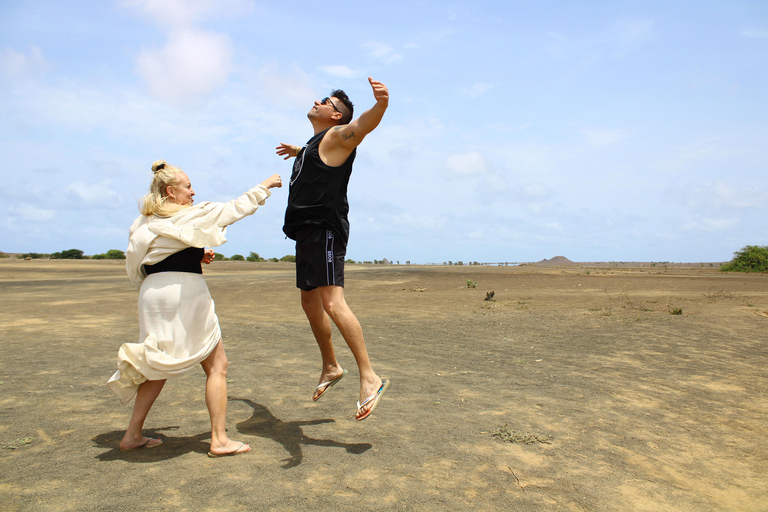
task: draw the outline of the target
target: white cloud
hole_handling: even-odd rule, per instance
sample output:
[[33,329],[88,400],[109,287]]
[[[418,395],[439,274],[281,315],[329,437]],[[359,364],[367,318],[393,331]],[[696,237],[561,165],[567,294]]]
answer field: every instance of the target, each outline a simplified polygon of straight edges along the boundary
[[473,98],[480,96],[495,88],[497,84],[487,83],[474,83],[465,93],[466,95]]
[[252,11],[255,7],[254,2],[249,0],[124,0],[122,5],[136,10],[153,22],[161,26],[182,27],[188,27],[203,20],[209,16],[230,17],[235,15],[246,14]]
[[757,30],[751,29],[746,29],[741,31],[741,36],[748,38],[756,38],[761,39],[768,38],[768,30],[764,29]]
[[527,199],[542,199],[547,198],[553,194],[550,188],[543,184],[539,183],[530,183],[522,186],[521,188],[524,195]]
[[56,211],[47,209],[42,209],[36,206],[28,204],[21,204],[13,208],[13,213],[24,219],[25,223],[27,221],[35,223],[51,221],[54,217]]
[[621,57],[636,50],[645,45],[653,39],[654,35],[654,22],[648,19],[624,18],[615,23],[611,28],[603,43],[613,46],[613,52],[614,56]]
[[599,128],[585,128],[580,130],[580,133],[584,135],[587,143],[593,146],[605,146],[615,144],[620,141],[627,138],[627,132],[623,129],[612,129],[614,130]]
[[710,137],[705,139],[693,140],[688,143],[672,149],[669,155],[659,161],[659,168],[663,170],[678,173],[685,170],[697,167],[711,167],[714,162],[729,162],[740,156],[734,151],[734,146],[722,141],[717,138]]
[[691,205],[696,208],[727,209],[750,209],[765,210],[768,206],[768,191],[759,189],[752,187],[734,187],[722,182],[715,182],[706,184],[695,188],[691,193]]
[[369,56],[379,60],[381,60],[388,64],[402,59],[402,55],[398,54],[392,46],[385,43],[375,42],[369,42],[362,44],[362,47],[368,51]]
[[27,53],[18,52],[10,48],[3,48],[0,52],[0,74],[4,75],[10,78],[18,78],[41,75],[51,67],[44,57],[41,50],[38,46],[32,46]]
[[475,230],[477,231],[473,231],[469,232],[468,237],[473,240],[481,240],[485,238],[484,234],[482,230]]
[[697,217],[681,227],[682,231],[720,232],[725,232],[735,228],[739,223],[738,219],[730,218]]
[[556,222],[551,222],[547,223],[543,223],[542,226],[543,227],[550,230],[557,231],[563,231],[563,227],[560,223]]
[[281,98],[297,106],[305,106],[309,110],[312,101],[316,98],[316,90],[314,86],[312,77],[298,66],[294,66],[289,69],[272,64],[267,64],[260,69],[258,75],[258,84],[253,87],[263,87],[265,97]]
[[550,50],[559,59],[564,59],[596,65],[607,58],[622,59],[644,47],[655,38],[654,23],[651,19],[631,18],[623,18],[614,22],[601,31],[590,33],[586,36],[578,36],[578,29],[572,29],[572,33],[560,33],[550,31],[547,35],[552,44]]
[[113,204],[119,203],[123,199],[122,194],[118,194],[111,185],[109,181],[103,181],[98,183],[88,184],[81,182],[74,182],[65,187],[63,190],[73,197],[90,206],[102,206],[106,208]]
[[478,152],[475,151],[471,152],[451,155],[447,158],[445,163],[448,170],[453,173],[459,175],[481,174],[486,172],[488,168],[487,160]]
[[357,76],[361,76],[364,72],[356,70],[344,65],[328,65],[326,66],[322,66],[317,69],[336,78],[353,78]]
[[232,51],[230,39],[226,34],[217,34],[191,29],[172,32],[165,47],[157,52],[148,52],[138,56],[136,69],[146,82],[151,93],[158,98],[171,104],[178,105],[198,102],[213,93],[215,89],[226,83],[231,70]]
[[409,231],[421,232],[436,231],[444,228],[446,224],[444,217],[422,213],[417,214],[409,213],[402,213],[393,217],[391,224]]

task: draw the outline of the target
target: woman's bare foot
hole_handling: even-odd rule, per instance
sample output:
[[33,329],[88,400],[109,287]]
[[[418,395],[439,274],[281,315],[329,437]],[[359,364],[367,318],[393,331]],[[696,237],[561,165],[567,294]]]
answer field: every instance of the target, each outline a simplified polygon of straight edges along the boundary
[[143,437],[137,442],[133,442],[125,438],[120,442],[119,448],[121,452],[129,452],[141,449],[148,448],[152,448],[158,446],[162,444],[162,440],[147,437]]
[[226,445],[215,447],[212,445],[208,454],[209,457],[220,457],[237,455],[246,453],[250,451],[250,445],[240,442],[230,440]]

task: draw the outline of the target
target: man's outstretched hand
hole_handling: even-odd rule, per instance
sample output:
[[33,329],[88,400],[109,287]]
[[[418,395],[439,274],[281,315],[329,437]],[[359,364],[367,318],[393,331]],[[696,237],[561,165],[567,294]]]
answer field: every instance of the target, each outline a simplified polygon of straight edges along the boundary
[[297,146],[286,144],[281,142],[276,148],[276,154],[281,155],[279,156],[284,156],[284,161],[292,157],[296,157],[301,148]]
[[387,87],[381,82],[375,80],[371,77],[367,77],[372,87],[374,97],[377,103],[385,108],[388,106],[389,95]]

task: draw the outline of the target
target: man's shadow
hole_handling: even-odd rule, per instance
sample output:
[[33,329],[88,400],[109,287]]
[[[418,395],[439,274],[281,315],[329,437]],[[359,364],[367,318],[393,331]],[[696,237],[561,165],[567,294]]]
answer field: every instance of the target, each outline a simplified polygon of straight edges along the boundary
[[290,456],[281,467],[287,469],[299,465],[303,459],[303,455],[301,445],[312,445],[343,448],[349,453],[362,454],[373,446],[368,443],[359,443],[351,444],[322,439],[316,439],[305,436],[301,427],[305,425],[313,425],[334,422],[333,418],[316,420],[284,422],[276,417],[265,407],[250,400],[230,397],[230,400],[238,400],[250,406],[253,410],[252,416],[247,420],[237,423],[237,430],[244,434],[252,435],[273,440],[281,444]]

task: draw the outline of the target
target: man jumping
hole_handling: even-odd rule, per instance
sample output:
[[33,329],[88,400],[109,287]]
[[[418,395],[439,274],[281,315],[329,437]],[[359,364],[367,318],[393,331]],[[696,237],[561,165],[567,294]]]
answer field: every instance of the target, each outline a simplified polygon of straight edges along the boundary
[[322,355],[322,372],[313,397],[315,401],[346,375],[347,371],[341,367],[336,358],[331,338],[331,319],[337,327],[354,355],[359,370],[360,390],[355,418],[362,421],[371,414],[391,382],[387,379],[382,380],[372,369],[360,324],[344,299],[344,263],[349,233],[347,188],[357,147],[379,124],[388,106],[388,90],[384,84],[368,77],[376,104],[353,121],[353,104],[342,90],[332,91],[331,96],[316,101],[307,115],[314,129],[314,136],[302,147],[280,143],[276,153],[287,158],[295,157],[283,230],[288,237],[296,241],[296,264],[297,286],[301,291],[301,302]]

